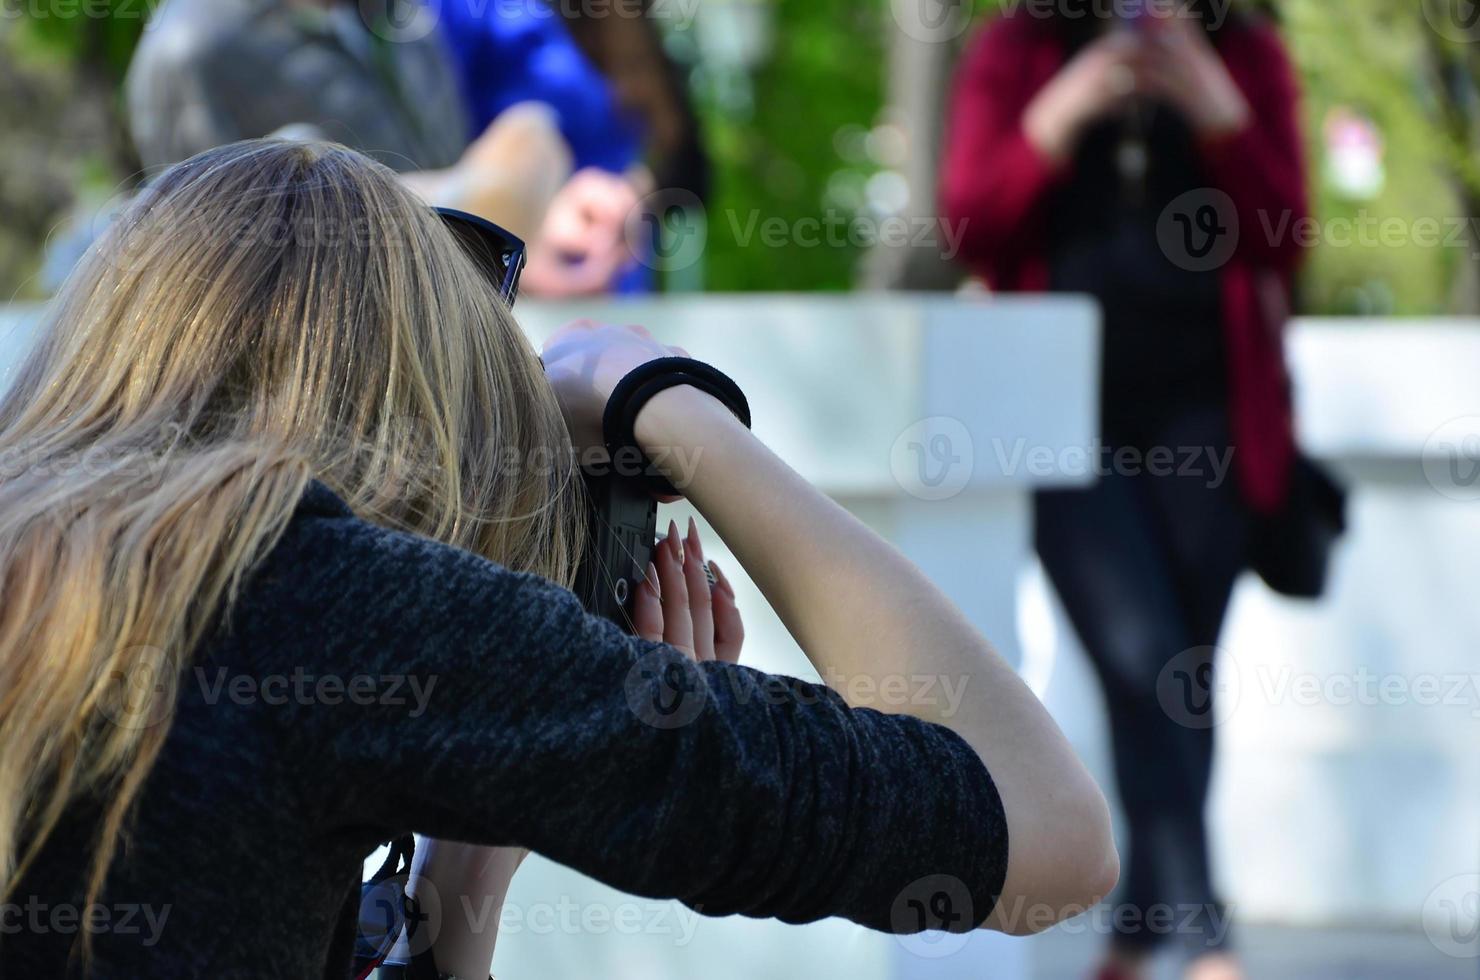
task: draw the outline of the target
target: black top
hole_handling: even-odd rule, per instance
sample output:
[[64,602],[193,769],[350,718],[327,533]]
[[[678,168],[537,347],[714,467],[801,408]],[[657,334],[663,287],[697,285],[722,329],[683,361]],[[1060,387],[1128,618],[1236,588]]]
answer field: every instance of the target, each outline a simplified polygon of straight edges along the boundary
[[352,924],[340,915],[360,879],[362,862],[381,841],[406,831],[490,845],[522,845],[635,895],[677,898],[704,914],[766,916],[799,923],[836,915],[891,932],[918,930],[918,909],[941,906],[918,892],[920,879],[945,874],[970,897],[953,906],[977,923],[988,914],[1003,886],[1008,842],[1002,805],[990,776],[974,752],[951,730],[914,719],[850,707],[825,687],[722,663],[692,664],[671,647],[628,637],[607,621],[586,615],[573,595],[536,576],[514,573],[473,554],[359,521],[327,488],[314,484],[280,542],[248,583],[228,619],[181,679],[170,735],[141,795],[130,841],[109,873],[99,909],[80,914],[84,844],[96,825],[96,809],[75,806],[2,910],[0,977],[61,978],[81,920],[90,922],[97,978],[344,978],[348,972]]
[[[1188,271],[1166,254],[1158,237],[1158,222],[1167,206],[1184,193],[1209,186],[1199,162],[1193,134],[1183,119],[1169,108],[1146,105],[1134,114],[1117,115],[1091,126],[1078,145],[1067,180],[1053,191],[1049,208],[1050,278],[1053,291],[1090,293],[1100,301],[1103,316],[1102,417],[1106,436],[1114,440],[1187,404],[1217,403],[1225,389],[1220,284],[1217,271]],[[1138,145],[1144,153],[1144,172],[1122,163],[1123,155],[1135,156]]]

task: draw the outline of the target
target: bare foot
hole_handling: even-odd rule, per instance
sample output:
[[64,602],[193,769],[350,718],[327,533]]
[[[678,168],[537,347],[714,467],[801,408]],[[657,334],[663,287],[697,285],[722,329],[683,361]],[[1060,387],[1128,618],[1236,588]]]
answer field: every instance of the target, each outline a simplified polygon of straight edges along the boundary
[[1225,953],[1213,953],[1197,957],[1189,963],[1183,973],[1184,980],[1244,980],[1245,975],[1238,962],[1232,955]]

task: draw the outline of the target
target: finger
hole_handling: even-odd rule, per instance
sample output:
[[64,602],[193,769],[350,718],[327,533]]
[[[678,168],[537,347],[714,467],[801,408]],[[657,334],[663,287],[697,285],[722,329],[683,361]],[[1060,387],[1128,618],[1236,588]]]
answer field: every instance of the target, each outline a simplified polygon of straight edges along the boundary
[[588,332],[596,328],[596,324],[592,320],[583,318],[566,323],[551,334],[544,342],[543,349],[548,351],[556,345],[576,335]]
[[1147,63],[1136,66],[1135,77],[1138,90],[1144,93],[1161,94],[1174,93],[1178,88],[1175,71],[1157,63]]
[[711,560],[709,566],[715,575],[716,585],[711,591],[714,622],[714,645],[715,659],[732,664],[739,661],[744,638],[744,629],[733,588],[716,562]]
[[684,544],[684,560],[683,567],[689,602],[696,657],[702,661],[715,659],[714,636],[714,624],[711,593],[697,527],[691,516]]
[[653,563],[648,562],[645,579],[637,588],[632,600],[631,614],[634,631],[641,638],[656,642],[662,642],[664,620],[659,592],[657,571]]
[[693,656],[694,642],[687,589],[683,572],[681,546],[676,524],[670,521],[668,536],[658,547],[654,560],[657,568],[664,626],[663,640]]

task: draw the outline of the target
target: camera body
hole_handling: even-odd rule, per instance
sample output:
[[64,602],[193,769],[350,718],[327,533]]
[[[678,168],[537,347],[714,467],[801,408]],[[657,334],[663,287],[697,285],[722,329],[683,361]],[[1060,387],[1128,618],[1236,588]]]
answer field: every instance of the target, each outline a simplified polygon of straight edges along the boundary
[[620,468],[613,466],[598,472],[589,470],[583,472],[588,503],[586,554],[577,574],[575,592],[588,611],[612,620],[629,632],[634,632],[629,610],[631,598],[644,579],[655,548],[657,513],[657,502],[646,483],[640,478],[620,472]]

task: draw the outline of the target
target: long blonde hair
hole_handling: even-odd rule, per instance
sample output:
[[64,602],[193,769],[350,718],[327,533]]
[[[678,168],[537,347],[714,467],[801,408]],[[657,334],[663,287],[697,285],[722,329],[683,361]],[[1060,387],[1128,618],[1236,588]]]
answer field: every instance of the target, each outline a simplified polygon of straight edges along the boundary
[[537,357],[497,295],[445,227],[384,168],[341,146],[252,140],[205,152],[166,171],[108,230],[58,295],[40,336],[0,403],[0,815],[0,899],[10,893],[70,803],[86,792],[106,801],[88,881],[88,902],[99,893],[132,804],[165,739],[168,725],[119,722],[168,716],[171,686],[150,680],[178,676],[259,560],[279,539],[310,479],[322,480],[366,520],[433,538],[568,584],[581,549],[580,492],[567,432]]

